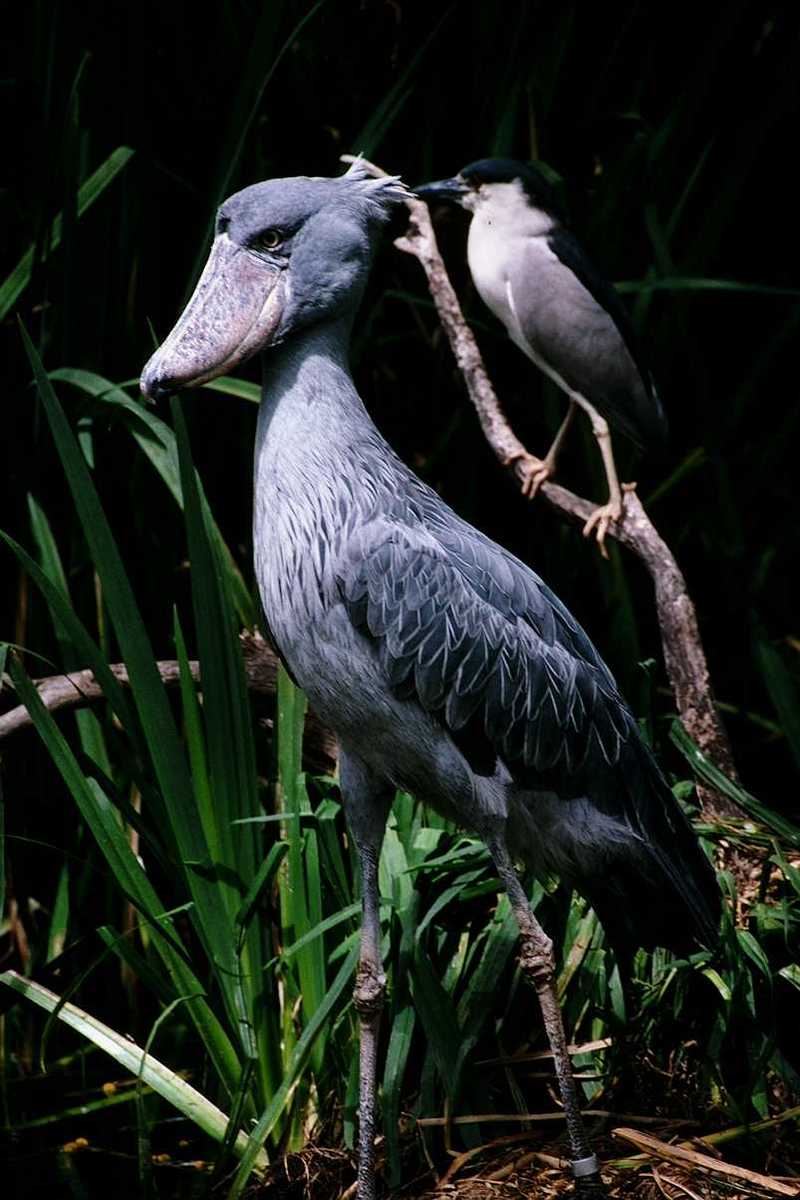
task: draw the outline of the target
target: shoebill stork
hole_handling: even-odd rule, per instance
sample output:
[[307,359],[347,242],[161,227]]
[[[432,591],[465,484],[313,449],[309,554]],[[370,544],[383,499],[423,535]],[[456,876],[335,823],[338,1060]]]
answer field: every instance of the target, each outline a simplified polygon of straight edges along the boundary
[[207,382],[257,353],[262,356],[263,388],[255,445],[254,528],[255,566],[270,639],[316,711],[339,735],[342,798],[362,869],[363,923],[354,999],[360,1022],[359,1200],[375,1195],[376,1061],[380,1013],[386,984],[380,949],[378,863],[387,815],[396,789],[408,790],[483,838],[522,933],[521,964],[540,1000],[564,1104],[574,1173],[585,1188],[599,1181],[598,1162],[587,1143],[555,993],[552,943],[537,921],[515,870],[515,861],[561,875],[587,895],[617,946],[685,946],[693,936],[709,943],[715,936],[718,901],[714,874],[596,649],[564,605],[529,567],[463,520],[401,461],[371,422],[348,368],[348,342],[382,224],[409,193],[396,178],[373,179],[357,164],[342,177],[274,179],[245,188],[221,204],[209,261],[182,317],[142,372],[141,390],[153,398]]
[[640,449],[661,447],[666,438],[666,420],[650,374],[642,360],[627,312],[613,286],[597,271],[558,216],[558,206],[550,185],[536,165],[493,157],[470,164],[455,177],[418,187],[417,194],[427,200],[452,200],[471,214],[467,250],[470,272],[479,296],[505,327],[512,342],[569,396],[568,412],[544,459],[528,457],[523,491],[532,499],[543,482],[554,475],[557,457],[578,406],[588,414],[603,460],[609,494],[607,503],[597,508],[584,527],[586,537],[594,530],[602,551],[609,524],[620,519],[624,503],[611,445],[609,422],[623,431]]

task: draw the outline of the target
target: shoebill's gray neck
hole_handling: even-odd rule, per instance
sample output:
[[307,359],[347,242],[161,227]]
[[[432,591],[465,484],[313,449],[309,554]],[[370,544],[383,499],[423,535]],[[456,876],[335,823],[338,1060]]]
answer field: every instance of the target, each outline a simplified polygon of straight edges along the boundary
[[323,456],[340,457],[365,435],[374,434],[374,427],[354,386],[348,363],[348,351],[351,317],[347,315],[334,321],[316,324],[294,335],[285,344],[267,350],[262,357],[262,399],[256,439],[256,462],[268,457],[276,467],[276,458],[299,463],[311,457],[317,461]]
[[376,432],[355,389],[347,363],[348,324],[339,322],[307,328],[282,346],[270,349],[263,356],[263,389],[256,436],[253,529],[256,572],[267,618],[275,638],[299,679],[303,679],[300,643],[295,644],[297,631],[322,618],[325,598],[334,588],[325,570],[330,558],[323,550],[353,503],[353,490],[362,486],[364,470],[362,447],[376,438]]
[[315,324],[293,335],[283,344],[266,350],[262,356],[262,405],[270,409],[277,406],[303,409],[315,414],[322,410],[339,407],[343,412],[364,407],[356,393],[349,367],[348,359],[352,314],[334,320]]

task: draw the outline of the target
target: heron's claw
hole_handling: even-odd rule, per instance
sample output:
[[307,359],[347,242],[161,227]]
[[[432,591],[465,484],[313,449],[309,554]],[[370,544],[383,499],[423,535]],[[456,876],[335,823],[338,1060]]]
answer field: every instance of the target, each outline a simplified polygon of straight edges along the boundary
[[605,505],[597,507],[586,522],[583,529],[583,537],[588,538],[594,531],[599,549],[603,557],[609,559],[608,551],[605,545],[605,538],[610,524],[617,521],[621,514],[621,506],[610,502]]
[[607,504],[597,507],[587,520],[583,529],[583,536],[587,538],[594,532],[598,546],[603,557],[609,559],[608,551],[605,544],[605,537],[611,524],[619,522],[623,516],[624,510],[624,495],[636,489],[636,482],[622,484],[622,490],[619,496],[610,498]]
[[532,455],[526,455],[523,459],[521,490],[523,495],[529,500],[533,500],[540,488],[554,473],[554,463],[546,459],[540,459]]

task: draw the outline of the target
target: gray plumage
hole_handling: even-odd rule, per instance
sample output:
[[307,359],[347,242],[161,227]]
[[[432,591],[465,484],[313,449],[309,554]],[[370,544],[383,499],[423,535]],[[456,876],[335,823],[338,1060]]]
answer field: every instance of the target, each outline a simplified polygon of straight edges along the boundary
[[[707,939],[711,934],[706,895],[714,885],[711,872],[598,652],[578,624],[534,571],[462,520],[399,460],[370,420],[329,330],[313,328],[301,336],[293,352],[265,359],[264,395],[257,432],[254,541],[258,581],[273,640],[316,711],[336,729],[345,752],[356,754],[392,786],[419,794],[469,828],[481,830],[488,815],[509,818],[511,842],[534,868],[560,872],[601,902],[607,894],[614,933],[622,920],[626,943],[686,942],[687,923]],[[613,916],[613,898],[623,899],[637,875],[641,889],[637,904]],[[563,819],[553,800],[564,799]]]
[[[507,861],[508,846],[539,871],[560,871],[587,894],[619,944],[684,944],[689,933],[713,939],[717,904],[713,874],[596,649],[570,613],[531,569],[461,519],[401,462],[378,432],[358,396],[347,365],[349,329],[366,280],[375,239],[392,206],[407,194],[396,180],[372,180],[357,166],[339,180],[277,180],[249,187],[223,204],[209,264],[182,319],[142,372],[142,390],[155,396],[210,378],[263,347],[263,391],[255,448],[254,537],[256,573],[271,639],[315,710],[340,736],[343,799],[364,868],[364,932],[355,1000],[362,1020],[362,1112],[360,1198],[370,1197],[376,1038],[375,1016],[383,989],[377,902],[377,859],[393,789],[407,789],[482,836],[490,847],[528,943],[526,970],[542,972],[551,952],[531,956],[536,926]],[[573,1089],[568,1122],[578,1168],[586,1153]],[[556,1056],[560,1076],[570,1073],[562,1032]],[[581,1170],[597,1172],[590,1155]]]

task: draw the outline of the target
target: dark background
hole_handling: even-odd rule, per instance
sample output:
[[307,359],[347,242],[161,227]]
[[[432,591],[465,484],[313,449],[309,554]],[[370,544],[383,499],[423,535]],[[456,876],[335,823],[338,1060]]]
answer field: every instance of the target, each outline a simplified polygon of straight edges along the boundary
[[[260,178],[298,173],[335,174],[340,152],[362,149],[411,183],[443,176],[485,153],[536,154],[561,175],[574,227],[611,279],[630,281],[694,277],[789,289],[797,286],[795,160],[798,28],[788,6],[750,3],[696,6],[689,25],[669,6],[616,6],[356,3],[327,0],[292,37],[307,5],[227,3],[201,19],[195,4],[32,4],[6,29],[4,96],[16,152],[6,156],[1,212],[6,268],[65,209],[65,244],[36,271],[18,306],[49,367],[82,366],[118,381],[136,376],[153,343],[170,329],[200,263],[214,207],[227,193]],[[673,436],[665,462],[633,461],[622,438],[617,441],[623,476],[637,478],[644,501],[672,477],[650,511],[686,571],[745,784],[781,806],[794,802],[787,772],[795,767],[785,710],[795,708],[798,630],[791,581],[797,574],[795,341],[797,296],[733,290],[667,290],[628,295],[668,413]],[[394,251],[387,238],[357,330],[354,354],[358,381],[376,421],[394,445],[463,513],[530,561],[578,613],[641,713],[664,682],[660,667],[648,676],[636,664],[660,656],[647,583],[638,564],[615,554],[611,567],[542,504],[526,505],[511,489],[485,446],[429,307],[419,265]],[[179,527],[144,462],[98,419],[96,467],[104,497],[129,556],[156,642],[166,654],[170,620],[162,584],[175,573]],[[0,446],[4,527],[25,542],[27,491],[39,497],[62,542],[73,526],[48,436],[43,433],[13,317],[4,322],[5,418]],[[224,531],[247,567],[252,406],[205,392],[186,401],[195,455]],[[442,211],[438,223],[445,252],[510,417],[531,449],[541,451],[564,408],[476,299],[465,276],[463,215]],[[2,636],[48,650],[36,601],[23,613],[14,565],[3,559]],[[69,217],[76,186],[120,143],[136,155],[94,207],[77,223]],[[586,495],[603,496],[597,460],[586,428],[570,439],[560,478]],[[655,713],[669,713],[669,697],[657,695]],[[77,414],[79,396],[63,389]]]

